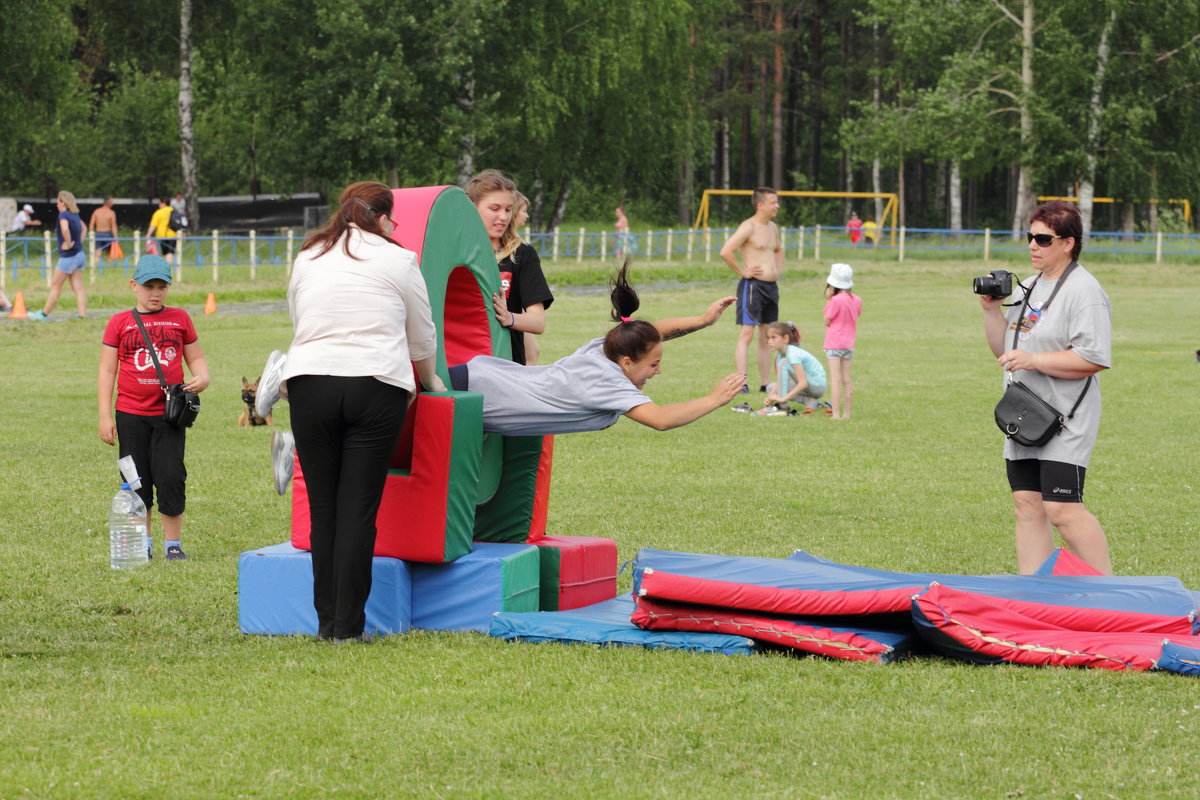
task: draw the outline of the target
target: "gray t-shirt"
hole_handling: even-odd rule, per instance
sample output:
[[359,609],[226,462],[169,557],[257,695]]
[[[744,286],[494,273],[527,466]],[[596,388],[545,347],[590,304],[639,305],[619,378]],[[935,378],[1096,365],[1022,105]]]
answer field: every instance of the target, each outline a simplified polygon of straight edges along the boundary
[[[1066,279],[1050,307],[1042,314],[1041,309],[1059,281],[1039,280],[1034,288],[1018,338],[1017,349],[1037,353],[1072,349],[1085,360],[1104,367],[1111,367],[1111,305],[1108,297],[1095,278],[1081,266],[1077,266]],[[1061,462],[1087,467],[1097,436],[1102,408],[1099,376],[1095,375],[1080,406],[1061,432],[1041,448],[1020,446],[1009,439],[1004,444],[1004,457],[1009,460],[1036,459]],[[1087,379],[1068,379],[1054,378],[1036,371],[1019,370],[1011,374],[1066,416],[1079,398]],[[1016,305],[1006,311],[1007,326],[1003,346],[1006,351],[1012,347],[1012,336],[1022,305]],[[1023,283],[1028,287],[1036,276],[1032,276]]]
[[651,402],[626,376],[619,366],[603,355],[603,337],[589,342],[574,353],[549,365],[529,366],[490,356],[475,356],[467,364],[469,390],[483,394],[483,430],[508,435],[544,435],[601,430],[614,424],[622,414],[639,405]]

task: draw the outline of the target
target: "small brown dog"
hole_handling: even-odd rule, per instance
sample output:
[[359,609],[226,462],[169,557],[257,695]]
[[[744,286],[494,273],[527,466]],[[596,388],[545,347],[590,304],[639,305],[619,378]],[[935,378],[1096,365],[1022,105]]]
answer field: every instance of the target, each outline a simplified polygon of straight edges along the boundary
[[255,410],[255,402],[257,387],[261,376],[254,382],[249,382],[243,375],[242,399],[245,406],[238,419],[238,427],[264,426],[273,426],[272,415],[268,414],[266,418],[259,417]]

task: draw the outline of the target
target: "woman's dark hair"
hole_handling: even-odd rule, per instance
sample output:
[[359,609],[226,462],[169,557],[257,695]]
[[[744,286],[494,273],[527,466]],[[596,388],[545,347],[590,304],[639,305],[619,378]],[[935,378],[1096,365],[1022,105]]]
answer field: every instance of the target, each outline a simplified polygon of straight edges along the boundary
[[317,247],[316,256],[322,256],[335,246],[339,240],[343,240],[343,249],[347,256],[355,258],[350,251],[350,238],[345,236],[352,224],[365,232],[375,234],[400,246],[383,230],[379,218],[384,215],[390,216],[393,208],[392,190],[384,184],[376,182],[357,182],[346,187],[339,198],[339,206],[324,227],[310,234],[301,247],[301,251]]
[[1082,249],[1082,221],[1080,212],[1077,207],[1067,202],[1055,200],[1039,205],[1034,211],[1030,218],[1030,224],[1039,220],[1053,230],[1059,237],[1074,237],[1074,244],[1071,253],[1071,259],[1077,260]]
[[619,323],[605,335],[603,346],[605,356],[615,363],[624,355],[637,362],[654,346],[663,340],[657,328],[651,322],[630,319],[640,306],[638,295],[628,279],[630,263],[627,259],[616,275],[610,279],[610,296],[613,309],[611,318]]

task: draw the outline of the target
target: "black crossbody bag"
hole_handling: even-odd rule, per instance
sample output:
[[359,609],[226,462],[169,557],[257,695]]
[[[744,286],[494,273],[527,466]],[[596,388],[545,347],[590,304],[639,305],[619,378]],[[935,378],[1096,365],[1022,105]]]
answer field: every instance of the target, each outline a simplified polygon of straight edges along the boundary
[[141,333],[158,376],[159,381],[165,395],[164,418],[166,422],[175,426],[186,428],[192,426],[200,410],[200,400],[197,393],[184,390],[183,384],[167,384],[153,344],[138,312],[136,308],[131,312]]
[[[1014,380],[1010,372],[1005,392],[994,411],[995,422],[1006,437],[1021,445],[1029,447],[1039,447],[1046,444],[1065,427],[1066,422],[1073,417],[1090,387],[1093,376],[1089,376],[1081,393],[1069,413],[1065,416],[1020,381]],[[1014,329],[1012,349],[1018,349],[1018,339],[1021,323],[1040,274],[1027,292]],[[1073,261],[1064,272],[1042,309],[1043,313],[1050,305],[1071,271],[1078,265]]]

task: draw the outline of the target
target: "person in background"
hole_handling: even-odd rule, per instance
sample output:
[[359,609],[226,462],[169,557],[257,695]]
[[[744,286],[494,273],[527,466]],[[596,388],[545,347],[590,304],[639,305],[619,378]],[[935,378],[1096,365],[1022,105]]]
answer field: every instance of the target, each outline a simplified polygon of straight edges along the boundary
[[71,192],[61,191],[57,197],[58,218],[55,228],[57,236],[59,259],[52,277],[50,289],[44,307],[40,310],[29,312],[28,319],[45,322],[59,300],[64,282],[69,281],[76,300],[78,318],[86,318],[87,300],[82,281],[82,270],[86,262],[82,239],[87,230],[79,214],[79,210],[74,196]]
[[491,243],[501,278],[501,294],[493,296],[493,307],[497,320],[502,327],[509,329],[513,362],[527,364],[524,333],[541,334],[545,329],[545,312],[553,302],[553,295],[545,278],[537,251],[518,237],[515,224],[516,184],[497,170],[488,169],[478,174],[468,182],[466,193],[478,210]]
[[[735,349],[735,369],[740,374],[746,374],[749,350],[757,328],[759,332],[756,358],[760,380],[759,390],[766,393],[766,385],[770,379],[772,363],[771,352],[766,342],[766,325],[778,320],[779,298],[778,281],[782,274],[783,252],[777,226],[773,220],[779,211],[779,199],[775,189],[760,187],[753,192],[751,199],[755,209],[755,215],[744,221],[721,248],[720,256],[740,278],[737,287],[738,306],[736,320],[740,327]],[[750,411],[748,403],[743,410]]]
[[1083,234],[1081,214],[1073,204],[1053,200],[1034,209],[1027,234],[1028,249],[1035,275],[1025,282],[1028,302],[1013,304],[1005,311],[1002,298],[980,295],[988,346],[1009,377],[1016,378],[1056,409],[1064,410],[1079,402],[1076,412],[1060,433],[1040,447],[1026,447],[1006,438],[1003,453],[1016,516],[1015,541],[1019,573],[1030,574],[1053,552],[1055,528],[1069,549],[1103,574],[1113,574],[1107,540],[1099,521],[1083,504],[1084,481],[1096,440],[1101,416],[1101,397],[1098,373],[1112,366],[1111,302],[1095,277],[1078,264]]
[[851,212],[850,218],[846,226],[852,246],[858,246],[862,236],[862,231],[863,223],[856,212]]
[[[514,191],[514,228],[518,232],[526,226],[529,216],[530,201],[521,191]],[[530,332],[523,333],[525,353],[525,364],[534,365],[539,361],[541,351],[537,336]]]
[[186,201],[182,192],[177,192],[170,201],[170,205],[173,211],[186,216]]
[[170,227],[171,214],[173,210],[167,199],[164,197],[159,199],[159,206],[152,216],[146,234],[147,240],[156,236],[159,253],[169,264],[173,263],[177,239],[177,232]]
[[827,380],[826,372],[816,357],[800,347],[800,333],[793,322],[772,322],[767,328],[768,344],[776,354],[776,382],[769,384],[763,411],[781,410],[785,413],[796,413],[789,405],[794,402],[804,405],[803,415],[810,415],[824,406],[819,399],[825,395]]
[[864,242],[869,244],[873,247],[877,246],[878,226],[873,217],[869,215],[866,220],[862,225],[862,231]]
[[118,228],[116,215],[113,209],[113,201],[111,197],[105,197],[102,206],[93,211],[89,221],[89,228],[94,233],[97,243],[97,248],[102,258],[108,255],[112,244],[118,235]]
[[383,183],[359,182],[346,187],[330,220],[306,239],[296,259],[287,295],[295,334],[287,355],[272,352],[260,382],[258,412],[269,411],[285,381],[296,451],[303,469],[309,495],[314,602],[318,619],[318,637],[339,643],[372,641],[373,635],[365,629],[365,605],[370,594],[376,523],[390,460],[404,423],[410,398],[418,391],[413,372],[427,390],[442,391],[445,387],[435,373],[437,338],[426,287],[414,253],[393,240],[393,191]]
[[41,221],[34,218],[34,208],[29,204],[24,204],[13,218],[9,228],[9,233],[19,233],[24,231],[28,227],[39,227],[42,225]]
[[514,192],[514,208],[513,212],[515,229],[519,232],[521,229],[525,228],[528,222],[530,202],[528,198],[518,190]]
[[630,255],[631,243],[629,223],[622,204],[615,208],[616,221],[614,226],[616,231],[616,243],[614,249],[614,255],[618,258],[626,257]]
[[853,291],[853,271],[849,264],[835,263],[831,267],[825,292],[827,300],[824,310],[826,332],[824,347],[829,369],[831,393],[832,419],[850,420],[853,400],[852,363],[856,339],[857,320],[861,313],[862,301]]
[[[186,501],[186,470],[184,459],[187,429],[164,421],[165,399],[158,375],[146,349],[145,340],[131,310],[116,313],[108,322],[103,336],[98,377],[99,438],[110,446],[119,441],[119,457],[131,455],[142,479],[142,487],[137,490],[147,508],[147,532],[151,531],[150,518],[156,492],[162,523],[166,561],[181,561],[187,558],[181,547],[181,534]],[[185,390],[200,393],[210,384],[209,370],[192,320],[185,310],[164,305],[172,282],[170,266],[158,255],[147,254],[140,257],[129,285],[136,298],[136,308],[153,345],[168,384],[183,383]],[[115,421],[113,413],[114,384],[117,392]],[[184,362],[193,376],[185,382]]]

